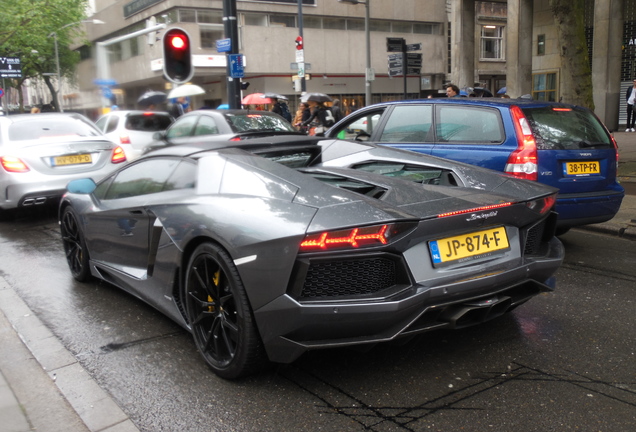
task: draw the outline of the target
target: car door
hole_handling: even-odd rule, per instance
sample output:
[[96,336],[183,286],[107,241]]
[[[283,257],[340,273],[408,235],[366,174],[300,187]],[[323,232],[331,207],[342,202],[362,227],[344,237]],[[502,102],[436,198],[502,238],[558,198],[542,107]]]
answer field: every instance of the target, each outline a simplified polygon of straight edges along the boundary
[[506,132],[501,112],[499,108],[475,105],[467,105],[452,103],[437,103],[435,107],[435,141],[431,154],[435,156],[450,159],[500,171],[504,171],[509,155],[516,147],[516,140],[511,147],[506,144]]
[[[180,159],[172,158],[155,158],[132,164],[118,173],[112,180],[99,185],[95,193],[99,203],[99,210],[88,214],[86,228],[87,243],[91,245],[91,259],[103,265],[116,269],[134,279],[145,279],[153,263],[152,258],[158,241],[157,234],[152,234],[156,217],[151,209],[153,205],[161,204],[165,191],[175,189],[175,182],[169,181],[180,165]],[[179,180],[179,184],[190,184],[193,189],[196,168],[186,166],[187,170],[182,169],[178,172],[190,172],[191,181],[187,182]]]
[[379,125],[383,115],[387,107],[373,107],[375,108],[364,110],[359,110],[351,114],[337,124],[328,131],[324,136],[346,140],[365,141],[370,141]]

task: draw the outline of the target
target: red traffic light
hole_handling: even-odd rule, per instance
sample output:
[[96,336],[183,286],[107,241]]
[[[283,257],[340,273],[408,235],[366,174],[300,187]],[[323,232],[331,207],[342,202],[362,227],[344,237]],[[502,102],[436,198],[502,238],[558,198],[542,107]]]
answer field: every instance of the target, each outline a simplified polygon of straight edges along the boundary
[[194,69],[192,63],[191,47],[189,35],[186,31],[180,28],[171,28],[164,34],[162,43],[163,53],[163,63],[164,75],[166,79],[174,83],[184,83],[190,80],[194,73]]
[[295,40],[296,49],[299,50],[303,50],[303,38],[300,36],[298,36]]
[[179,34],[180,35],[174,35],[170,37],[169,43],[172,48],[179,50],[186,49],[188,44],[187,40],[184,36]]

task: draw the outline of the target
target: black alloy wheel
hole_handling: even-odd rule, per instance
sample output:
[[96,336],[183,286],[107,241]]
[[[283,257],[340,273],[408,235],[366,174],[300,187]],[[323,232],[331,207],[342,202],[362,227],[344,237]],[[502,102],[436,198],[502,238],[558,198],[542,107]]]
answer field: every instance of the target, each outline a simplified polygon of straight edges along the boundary
[[60,229],[67,261],[68,265],[73,277],[80,282],[87,282],[91,277],[89,266],[89,257],[84,238],[76,212],[69,206],[64,209],[61,221]]
[[264,351],[254,320],[246,293],[235,267],[227,253],[217,245],[212,243],[204,243],[198,246],[190,258],[186,274],[185,287],[183,298],[186,308],[187,318],[197,347],[207,363],[218,376],[227,379],[234,379],[254,372],[266,364]]

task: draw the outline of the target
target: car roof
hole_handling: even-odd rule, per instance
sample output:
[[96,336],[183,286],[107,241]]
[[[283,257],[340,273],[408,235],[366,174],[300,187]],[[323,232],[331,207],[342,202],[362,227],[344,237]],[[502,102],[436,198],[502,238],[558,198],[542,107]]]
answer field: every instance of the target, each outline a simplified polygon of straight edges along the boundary
[[196,143],[162,147],[143,156],[142,159],[147,157],[158,156],[195,157],[199,153],[220,150],[228,148],[241,148],[250,151],[272,147],[306,146],[313,145],[326,140],[333,141],[333,139],[302,135],[282,135],[280,136],[273,136],[237,141],[230,141],[220,138],[216,140],[208,138],[202,141]]
[[119,116],[142,115],[155,115],[170,116],[169,112],[164,111],[142,110],[115,110],[102,116],[112,115]]
[[90,121],[87,117],[81,114],[72,112],[67,112],[63,113],[57,112],[49,112],[45,113],[41,113],[33,114],[29,113],[19,114],[15,114],[2,116],[3,121],[7,122],[30,121],[35,121],[45,119],[64,117],[77,118],[81,118]]
[[487,97],[483,98],[479,97],[459,97],[449,98],[444,97],[440,98],[419,99],[400,101],[393,101],[382,103],[373,104],[365,108],[365,110],[375,107],[398,105],[419,104],[449,104],[470,105],[481,106],[508,107],[515,105],[522,108],[527,107],[541,107],[550,106],[559,107],[584,108],[579,106],[557,102],[544,101],[522,98],[518,98],[514,99],[510,98]]

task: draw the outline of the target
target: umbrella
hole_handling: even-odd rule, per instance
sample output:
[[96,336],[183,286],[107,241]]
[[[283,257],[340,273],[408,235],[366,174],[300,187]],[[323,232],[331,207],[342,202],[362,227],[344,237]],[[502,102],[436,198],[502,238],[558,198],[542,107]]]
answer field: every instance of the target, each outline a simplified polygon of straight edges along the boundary
[[191,84],[185,84],[171,90],[167,97],[170,99],[182,97],[194,96],[198,95],[205,94],[205,90],[201,87],[197,85]]
[[329,96],[323,93],[307,93],[302,96],[301,97],[301,102],[313,101],[320,102],[331,102],[332,98]]
[[497,94],[503,94],[507,93],[507,88],[505,87],[500,88],[497,92]]
[[242,104],[245,105],[256,105],[269,104],[274,102],[268,97],[263,96],[263,93],[253,93],[246,96],[242,99]]
[[229,104],[221,104],[216,108],[219,109],[230,109]]
[[289,99],[285,96],[280,94],[274,93],[263,93],[261,97],[264,98],[272,98],[279,99],[287,101]]
[[157,105],[162,103],[166,101],[167,96],[164,92],[156,91],[148,91],[141,96],[140,96],[137,102],[140,105],[146,106],[153,105]]
[[493,96],[492,92],[488,89],[483,87],[475,87],[474,89],[474,93],[475,93],[477,97],[493,97]]

